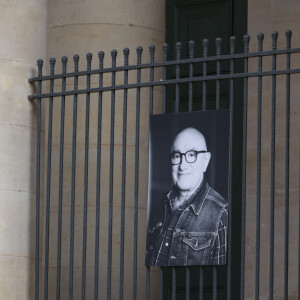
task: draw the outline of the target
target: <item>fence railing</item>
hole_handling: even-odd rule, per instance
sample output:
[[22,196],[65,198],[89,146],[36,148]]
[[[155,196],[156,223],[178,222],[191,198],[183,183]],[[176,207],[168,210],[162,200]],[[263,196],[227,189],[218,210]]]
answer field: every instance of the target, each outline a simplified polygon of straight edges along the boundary
[[[194,58],[195,42],[189,42],[189,59],[181,59],[181,43],[176,43],[176,60],[167,60],[168,44],[163,44],[162,61],[155,62],[155,46],[149,46],[149,62],[142,63],[143,47],[136,49],[136,64],[129,64],[129,49],[124,49],[123,66],[117,66],[117,51],[112,50],[110,67],[104,67],[104,52],[99,51],[97,65],[93,67],[92,54],[86,54],[86,70],[79,71],[79,55],[73,55],[73,72],[67,71],[68,57],[61,58],[61,73],[55,73],[56,60],[50,58],[50,75],[43,75],[43,60],[38,60],[38,76],[29,79],[29,83],[37,83],[37,92],[27,98],[37,101],[36,217],[35,299],[105,299],[140,299],[239,299],[281,295],[286,299],[298,295],[300,262],[298,224],[300,212],[299,199],[299,103],[297,97],[300,69],[299,48],[291,48],[291,31],[286,31],[286,49],[277,49],[277,32],[272,33],[272,50],[263,51],[263,33],[257,36],[258,51],[249,53],[250,36],[244,36],[244,53],[235,53],[235,37],[230,37],[230,54],[221,53],[222,39],[216,38],[217,51],[215,56],[207,56],[208,40],[203,40],[203,57]],[[147,162],[148,114],[213,109],[230,109],[230,166],[229,203],[228,261],[226,266],[171,268],[145,268],[144,264],[147,194]],[[188,76],[180,76],[183,68],[188,69]],[[290,206],[294,217],[290,217]]]

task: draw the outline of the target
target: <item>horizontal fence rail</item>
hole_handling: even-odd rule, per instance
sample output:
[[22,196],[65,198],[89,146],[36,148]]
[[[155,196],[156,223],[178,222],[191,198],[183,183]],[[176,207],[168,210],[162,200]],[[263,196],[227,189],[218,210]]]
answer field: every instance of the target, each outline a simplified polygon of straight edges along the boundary
[[[110,86],[98,88],[82,89],[75,91],[70,91],[51,93],[37,94],[29,96],[29,100],[40,98],[44,98],[64,96],[72,95],[77,94],[96,93],[102,91],[107,91],[129,89],[154,86],[160,86],[173,84],[195,82],[199,82],[217,80],[228,79],[241,78],[245,78],[261,76],[280,75],[292,74],[296,74],[300,72],[300,68],[298,69],[283,70],[259,72],[245,73],[234,74],[224,75],[217,75],[188,78],[173,79],[167,80],[162,80],[150,82],[130,84],[114,86]],[[73,76],[78,76],[75,72]],[[47,80],[51,80],[50,76]]]
[[[208,56],[209,43],[206,38],[200,46],[191,41],[187,44],[189,58],[182,58],[182,43],[176,43],[174,60],[168,60],[168,44],[163,45],[160,62],[155,62],[155,45],[149,47],[149,62],[143,63],[143,47],[137,47],[134,64],[130,64],[130,52],[128,48],[123,49],[123,66],[117,66],[118,53],[113,49],[109,66],[105,66],[105,55],[103,51],[98,52],[97,66],[93,69],[93,54],[87,53],[83,71],[79,55],[73,55],[73,71],[67,71],[68,57],[62,57],[61,64],[50,58],[50,75],[43,75],[43,60],[38,60],[38,76],[29,79],[29,83],[37,85],[37,93],[28,96],[29,100],[37,100],[36,204],[35,299],[195,299],[253,299],[281,297],[285,299],[300,297],[299,174],[299,110],[300,48],[291,48],[291,31],[287,30],[285,36],[285,49],[277,49],[278,33],[273,31],[270,40],[270,50],[264,50],[264,34],[257,34],[257,49],[253,51],[248,34],[243,37],[243,53],[236,53],[237,38],[231,37],[229,43],[229,54],[222,52],[222,38],[216,38],[216,55]],[[227,262],[226,266],[169,267],[144,267],[148,170],[148,117],[152,114],[201,110],[215,110],[228,109],[230,114],[228,203],[229,201],[229,220]],[[197,46],[203,47],[203,57],[193,57]],[[56,74],[55,68],[59,63],[62,71]]]
[[[119,72],[118,71],[143,69],[147,69],[152,67],[156,67],[171,66],[180,65],[192,63],[209,62],[214,62],[217,60],[221,61],[224,60],[237,59],[246,58],[261,57],[273,55],[300,53],[300,48],[296,48],[294,49],[279,50],[259,52],[224,55],[215,56],[199,58],[193,58],[178,60],[160,62],[156,62],[143,64],[137,64],[125,66],[118,66],[114,67],[97,69],[88,71],[84,71],[72,72],[64,74],[56,74],[39,77],[33,77],[28,79],[29,83],[52,79],[67,78],[67,77],[82,76],[97,74],[102,73],[109,73],[113,71]],[[284,70],[287,72],[289,70]]]

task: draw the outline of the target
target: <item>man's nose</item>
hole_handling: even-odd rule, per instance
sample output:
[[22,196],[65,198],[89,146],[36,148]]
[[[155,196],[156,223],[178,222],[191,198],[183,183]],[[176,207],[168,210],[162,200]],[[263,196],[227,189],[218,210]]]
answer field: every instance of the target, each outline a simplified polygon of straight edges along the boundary
[[186,160],[184,154],[182,157],[181,163],[179,165],[179,169],[182,170],[186,169],[187,168],[189,164]]

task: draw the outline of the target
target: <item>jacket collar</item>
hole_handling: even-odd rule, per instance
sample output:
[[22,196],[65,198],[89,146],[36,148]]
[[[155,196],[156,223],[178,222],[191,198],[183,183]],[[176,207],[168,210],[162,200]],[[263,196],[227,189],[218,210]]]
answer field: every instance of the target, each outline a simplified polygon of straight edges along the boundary
[[209,188],[209,186],[206,180],[204,178],[201,185],[193,197],[192,201],[190,204],[190,206],[195,214],[198,215],[199,215],[203,202],[208,192]]

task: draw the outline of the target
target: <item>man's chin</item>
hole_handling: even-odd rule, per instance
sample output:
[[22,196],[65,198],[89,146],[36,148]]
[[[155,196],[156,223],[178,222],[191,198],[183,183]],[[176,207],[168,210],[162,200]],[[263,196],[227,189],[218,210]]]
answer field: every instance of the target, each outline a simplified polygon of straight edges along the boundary
[[177,187],[180,191],[187,192],[193,190],[193,186],[192,188],[190,181],[189,183],[179,183],[178,182]]

